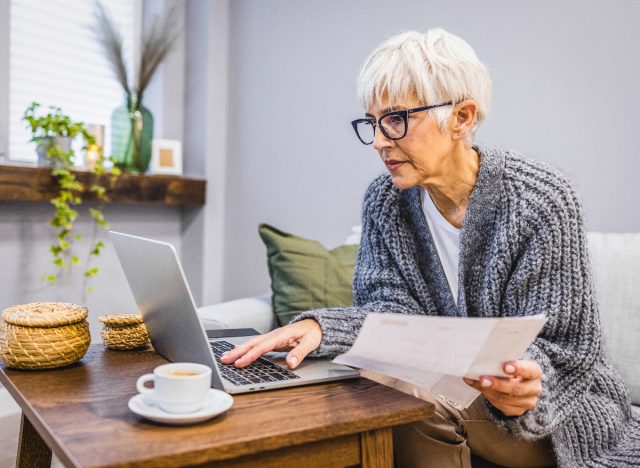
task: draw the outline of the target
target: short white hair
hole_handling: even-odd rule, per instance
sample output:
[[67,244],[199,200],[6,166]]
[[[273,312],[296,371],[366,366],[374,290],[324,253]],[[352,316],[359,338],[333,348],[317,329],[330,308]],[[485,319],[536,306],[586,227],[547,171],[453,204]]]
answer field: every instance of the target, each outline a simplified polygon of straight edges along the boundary
[[[461,38],[440,28],[435,28],[423,33],[415,31],[409,31],[389,38],[373,51],[365,61],[359,73],[357,89],[359,98],[365,110],[372,105],[381,105],[384,98],[390,103],[397,102],[414,93],[422,105],[434,105],[451,101],[455,103],[468,99],[475,101],[478,107],[477,118],[471,130],[465,137],[465,142],[469,147],[473,144],[478,126],[487,116],[490,110],[492,82],[487,69],[480,61],[471,46]],[[454,106],[445,106],[430,110],[431,115],[438,123],[441,130],[445,131]]]

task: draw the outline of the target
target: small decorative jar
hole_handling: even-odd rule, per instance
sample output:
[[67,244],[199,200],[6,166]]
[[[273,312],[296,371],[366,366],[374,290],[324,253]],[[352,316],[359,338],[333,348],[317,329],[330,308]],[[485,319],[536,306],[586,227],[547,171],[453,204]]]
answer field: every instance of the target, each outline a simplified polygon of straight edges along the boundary
[[104,343],[109,349],[120,350],[128,350],[142,347],[150,342],[149,336],[141,315],[126,314],[100,315],[99,320],[105,325],[100,333]]
[[0,326],[0,358],[8,367],[22,369],[42,369],[62,367],[76,362],[84,356],[90,343],[90,334],[87,320],[88,312],[87,308],[76,304],[52,302],[39,302],[29,304],[12,306],[3,311]]

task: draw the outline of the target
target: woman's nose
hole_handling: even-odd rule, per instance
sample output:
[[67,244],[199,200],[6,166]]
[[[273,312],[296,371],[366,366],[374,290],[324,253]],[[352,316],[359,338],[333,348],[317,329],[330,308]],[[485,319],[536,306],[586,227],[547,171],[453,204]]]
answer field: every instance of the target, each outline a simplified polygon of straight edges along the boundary
[[388,147],[392,145],[392,140],[388,139],[380,129],[377,127],[375,131],[373,145],[375,149],[379,151],[384,148]]

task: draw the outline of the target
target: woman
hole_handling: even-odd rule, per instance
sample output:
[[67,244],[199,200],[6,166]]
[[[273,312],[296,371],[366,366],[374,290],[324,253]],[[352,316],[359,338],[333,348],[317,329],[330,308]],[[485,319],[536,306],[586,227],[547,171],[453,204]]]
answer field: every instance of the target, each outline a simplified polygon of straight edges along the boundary
[[613,466],[640,465],[640,419],[632,417],[626,388],[610,363],[603,348],[598,312],[586,248],[582,210],[576,191],[567,179],[549,166],[523,158],[514,152],[473,146],[475,131],[488,114],[491,90],[489,74],[466,41],[437,28],[426,33],[408,32],[387,40],[370,55],[360,71],[358,92],[367,114],[352,123],[359,139],[377,150],[389,173],[374,180],[364,198],[362,239],[354,279],[353,307],[307,311],[298,316],[289,325],[253,339],[224,356],[221,362],[243,367],[270,350],[290,350],[287,361],[293,369],[308,355],[333,356],[349,350],[367,313],[376,312],[477,317],[524,316],[544,312],[549,321],[521,360],[505,362],[504,370],[509,377],[484,376],[466,382],[483,393],[468,410],[459,411],[435,395],[422,394],[437,406],[434,418],[396,429],[393,441],[398,466],[470,466],[471,452],[499,465],[542,466],[557,463],[562,466]]

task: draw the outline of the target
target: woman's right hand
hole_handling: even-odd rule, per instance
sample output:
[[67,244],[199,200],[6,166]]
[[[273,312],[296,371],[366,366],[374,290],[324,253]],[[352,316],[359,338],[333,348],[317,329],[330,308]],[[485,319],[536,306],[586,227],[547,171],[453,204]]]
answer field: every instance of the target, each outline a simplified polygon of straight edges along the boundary
[[224,364],[234,363],[235,367],[245,367],[262,355],[271,351],[289,351],[286,360],[288,366],[292,369],[296,368],[308,354],[320,345],[322,337],[322,333],[319,323],[313,319],[305,319],[274,330],[268,333],[251,338],[246,342],[223,354],[219,360]]

